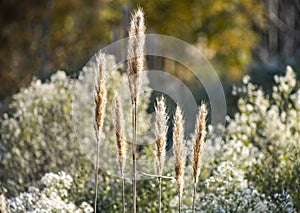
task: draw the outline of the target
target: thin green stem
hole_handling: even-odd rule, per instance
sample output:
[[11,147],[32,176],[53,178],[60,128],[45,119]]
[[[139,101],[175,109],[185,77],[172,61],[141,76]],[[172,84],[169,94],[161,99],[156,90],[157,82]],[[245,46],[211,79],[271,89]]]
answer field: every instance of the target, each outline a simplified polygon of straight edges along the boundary
[[181,194],[179,191],[178,195],[179,199],[178,206],[178,212],[181,213]]
[[122,201],[123,209],[123,213],[125,213],[125,181],[123,173],[123,171],[121,171],[122,183]]
[[133,173],[132,177],[133,185],[133,213],[136,213],[136,145],[137,139],[136,141],[137,127],[136,121],[137,109],[137,105],[136,101],[134,101],[132,109],[132,115],[133,133],[133,139],[132,148],[133,166]]
[[193,199],[192,208],[192,213],[196,212],[195,211],[195,207],[196,193],[197,182],[195,180],[194,185]]
[[158,177],[159,183],[159,213],[161,213],[161,206],[162,192],[161,181],[161,177]]
[[97,211],[97,204],[98,188],[98,175],[99,167],[98,169],[99,159],[99,137],[97,137],[97,141],[96,154],[95,171],[95,190],[94,205],[94,212],[96,213]]

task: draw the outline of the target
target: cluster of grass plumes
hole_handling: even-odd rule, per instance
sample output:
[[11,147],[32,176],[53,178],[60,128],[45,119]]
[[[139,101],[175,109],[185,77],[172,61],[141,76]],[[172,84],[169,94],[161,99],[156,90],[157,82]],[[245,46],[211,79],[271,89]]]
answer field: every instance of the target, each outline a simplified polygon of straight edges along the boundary
[[[137,9],[132,16],[129,31],[129,36],[127,72],[131,100],[132,116],[132,193],[132,211],[136,213],[137,190],[136,181],[137,173],[136,168],[137,140],[137,118],[138,98],[140,82],[140,76],[144,69],[145,30],[144,15],[142,9]],[[99,54],[96,58],[96,72],[97,70],[95,89],[95,132],[97,141],[96,164],[95,168],[96,172],[94,209],[96,212],[97,202],[98,174],[98,166],[100,135],[103,124],[106,100],[105,77],[105,58],[103,54]],[[181,199],[183,192],[187,150],[186,142],[184,138],[184,124],[183,113],[178,105],[174,117],[173,143],[175,179],[177,184],[179,202],[178,207],[181,212]],[[166,147],[168,127],[168,115],[163,96],[160,100],[159,98],[155,107],[156,114],[155,123],[156,147],[156,159],[155,164],[157,171],[157,175],[159,182],[159,211],[161,211],[161,178],[163,178],[163,170],[166,152]],[[117,152],[119,167],[122,179],[122,194],[123,212],[125,212],[124,177],[124,172],[126,157],[126,152],[125,135],[123,129],[123,116],[120,97],[116,94],[115,99],[115,125]],[[202,112],[205,107],[203,104],[201,107],[202,111],[196,129],[198,136],[195,143],[195,167],[197,175],[199,175],[200,167],[200,160],[203,149],[205,134],[205,121],[207,112]]]
[[[137,191],[136,180],[137,128],[137,118],[138,98],[140,82],[140,76],[144,69],[145,29],[143,10],[139,9],[132,15],[129,31],[128,62],[128,81],[131,100],[132,116],[132,212],[136,212]],[[181,212],[181,200],[183,193],[187,151],[186,142],[184,138],[184,123],[183,114],[180,107],[177,106],[174,117],[173,143],[175,180],[176,180],[179,200],[178,205],[179,212]],[[161,178],[171,178],[163,176],[163,170],[166,152],[166,147],[168,127],[168,116],[164,98],[162,96],[157,102],[155,109],[156,113],[155,122],[156,148],[156,159],[155,164],[157,171],[157,177],[159,181],[159,212],[161,212]],[[98,162],[100,135],[104,116],[106,100],[105,77],[105,58],[103,54],[99,54],[96,59],[97,73],[96,77],[95,96],[96,109],[95,110],[95,131],[97,142],[96,171],[96,178],[95,203],[94,208],[96,212],[98,180]],[[115,122],[116,136],[117,152],[119,167],[122,179],[122,194],[123,212],[125,212],[124,177],[124,170],[126,158],[126,150],[125,137],[123,129],[123,116],[120,98],[117,94],[115,97]],[[196,128],[196,132],[197,136],[194,148],[194,173],[195,183],[197,182],[200,171],[200,159],[203,152],[203,148],[206,131],[205,132],[206,125],[205,121],[207,113],[205,104],[200,107],[200,113]]]

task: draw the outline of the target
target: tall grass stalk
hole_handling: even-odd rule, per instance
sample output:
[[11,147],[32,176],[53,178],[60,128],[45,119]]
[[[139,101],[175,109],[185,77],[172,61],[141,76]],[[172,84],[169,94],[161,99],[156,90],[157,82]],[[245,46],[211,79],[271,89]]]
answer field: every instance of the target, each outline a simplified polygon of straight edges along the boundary
[[161,196],[162,198],[161,182],[164,164],[166,152],[166,146],[167,136],[168,126],[167,124],[168,120],[168,116],[166,110],[165,102],[163,96],[159,99],[157,99],[157,103],[155,109],[156,114],[155,119],[155,125],[156,145],[156,166],[159,184],[159,212],[161,212]]
[[132,158],[133,164],[132,168],[133,196],[133,212],[136,213],[136,158],[137,136],[137,117],[138,97],[138,93],[140,81],[140,75],[144,68],[144,54],[145,32],[144,15],[143,11],[139,7],[134,13],[131,18],[130,26],[129,31],[128,59],[128,75],[129,87],[131,96],[132,108],[132,134],[133,138],[132,145]]
[[181,201],[184,185],[184,176],[186,160],[187,149],[185,144],[184,137],[184,124],[183,115],[181,110],[179,106],[177,106],[176,109],[174,118],[173,141],[173,148],[175,160],[174,164],[175,168],[175,179],[177,183],[178,195],[179,202],[178,203],[178,207],[179,213],[181,212]]
[[124,190],[125,185],[124,172],[126,160],[126,141],[124,131],[124,118],[122,108],[120,101],[120,98],[116,92],[115,97],[115,118],[116,142],[118,150],[118,161],[121,174],[122,182],[122,201],[123,213],[125,212],[125,194]]
[[199,108],[199,111],[197,120],[195,128],[195,139],[193,151],[194,151],[193,160],[193,170],[194,188],[193,199],[192,208],[192,212],[194,213],[195,211],[196,190],[198,181],[198,178],[200,174],[201,164],[201,160],[203,153],[205,142],[206,134],[207,134],[206,130],[206,126],[207,108],[206,104],[202,103]]
[[94,208],[94,212],[96,212],[97,208],[98,185],[99,159],[99,150],[101,134],[104,119],[106,103],[107,103],[107,92],[105,87],[106,79],[106,62],[105,55],[101,53],[100,53],[96,55],[95,80],[95,113],[95,122],[94,126],[96,139],[96,149],[95,170],[95,187]]

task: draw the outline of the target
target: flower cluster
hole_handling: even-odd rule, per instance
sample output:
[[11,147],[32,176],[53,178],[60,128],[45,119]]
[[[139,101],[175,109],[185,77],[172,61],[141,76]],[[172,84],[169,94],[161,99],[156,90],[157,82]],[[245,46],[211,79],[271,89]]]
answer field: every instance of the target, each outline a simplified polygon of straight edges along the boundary
[[236,168],[242,169],[245,173],[248,181],[260,192],[272,198],[278,208],[280,208],[279,196],[274,195],[282,194],[283,190],[293,202],[297,209],[300,208],[299,203],[300,199],[299,195],[300,185],[299,177],[300,173],[299,167],[300,161],[299,155],[300,139],[300,109],[299,105],[300,99],[300,84],[297,83],[295,74],[292,69],[288,65],[285,75],[273,77],[275,82],[272,93],[270,97],[260,88],[250,82],[250,78],[247,75],[243,80],[243,86],[234,88],[233,93],[239,95],[238,106],[239,112],[235,114],[234,118],[229,120],[229,124],[225,129],[224,140],[218,155],[218,162],[223,161],[231,161]]
[[18,94],[14,95],[12,103],[10,105],[10,112],[13,114],[5,114],[1,122],[1,150],[3,157],[0,161],[1,172],[0,177],[2,183],[7,189],[10,195],[15,194],[19,191],[22,191],[36,181],[38,181],[45,173],[50,171],[57,172],[65,169],[67,165],[74,172],[77,165],[81,165],[77,159],[81,159],[80,162],[84,162],[83,156],[80,151],[76,142],[76,136],[73,130],[71,111],[72,90],[74,86],[74,81],[67,77],[65,72],[59,71],[52,76],[49,82],[43,83],[35,78],[27,88],[21,90]]
[[198,205],[198,210],[217,212],[279,212],[282,210],[289,212],[294,212],[292,200],[290,195],[284,192],[276,195],[282,198],[280,205],[285,206],[285,208],[278,208],[276,204],[274,204],[270,197],[267,197],[266,195],[259,192],[254,187],[249,185],[247,180],[243,171],[234,167],[233,163],[229,162],[222,162],[212,176],[205,180],[204,184],[205,186],[203,195],[201,201]]
[[8,212],[40,212],[47,213],[56,212],[89,213],[93,212],[93,210],[89,203],[83,202],[78,206],[72,201],[68,198],[68,193],[73,183],[73,178],[69,175],[64,172],[61,172],[57,174],[52,173],[48,173],[42,177],[41,181],[44,186],[41,190],[35,187],[30,187],[27,192],[22,193],[17,197],[12,198],[7,200],[7,208]]

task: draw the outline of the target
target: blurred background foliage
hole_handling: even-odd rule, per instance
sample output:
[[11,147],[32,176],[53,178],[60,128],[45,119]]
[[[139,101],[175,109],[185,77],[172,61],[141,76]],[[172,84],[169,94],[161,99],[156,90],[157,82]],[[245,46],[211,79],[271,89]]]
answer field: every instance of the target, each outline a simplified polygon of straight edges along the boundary
[[[148,33],[161,33],[177,37],[193,44],[207,57],[214,66],[223,80],[226,91],[230,91],[229,86],[233,82],[239,80],[246,70],[252,70],[254,76],[253,80],[263,84],[272,80],[273,75],[283,70],[287,63],[299,71],[299,49],[300,5],[298,1],[292,0],[266,0],[262,1],[222,0],[197,0],[182,1],[160,0],[147,1],[127,0],[83,0],[65,1],[45,0],[41,1],[33,0],[20,1],[12,0],[8,1],[0,0],[0,85],[0,112],[6,111],[11,95],[15,93],[23,86],[28,85],[34,75],[43,80],[48,79],[50,75],[58,69],[65,69],[70,76],[77,76],[78,71],[98,49],[113,41],[127,36],[127,31],[130,14],[130,10],[140,6],[145,9]],[[169,63],[163,63],[164,68]]]

